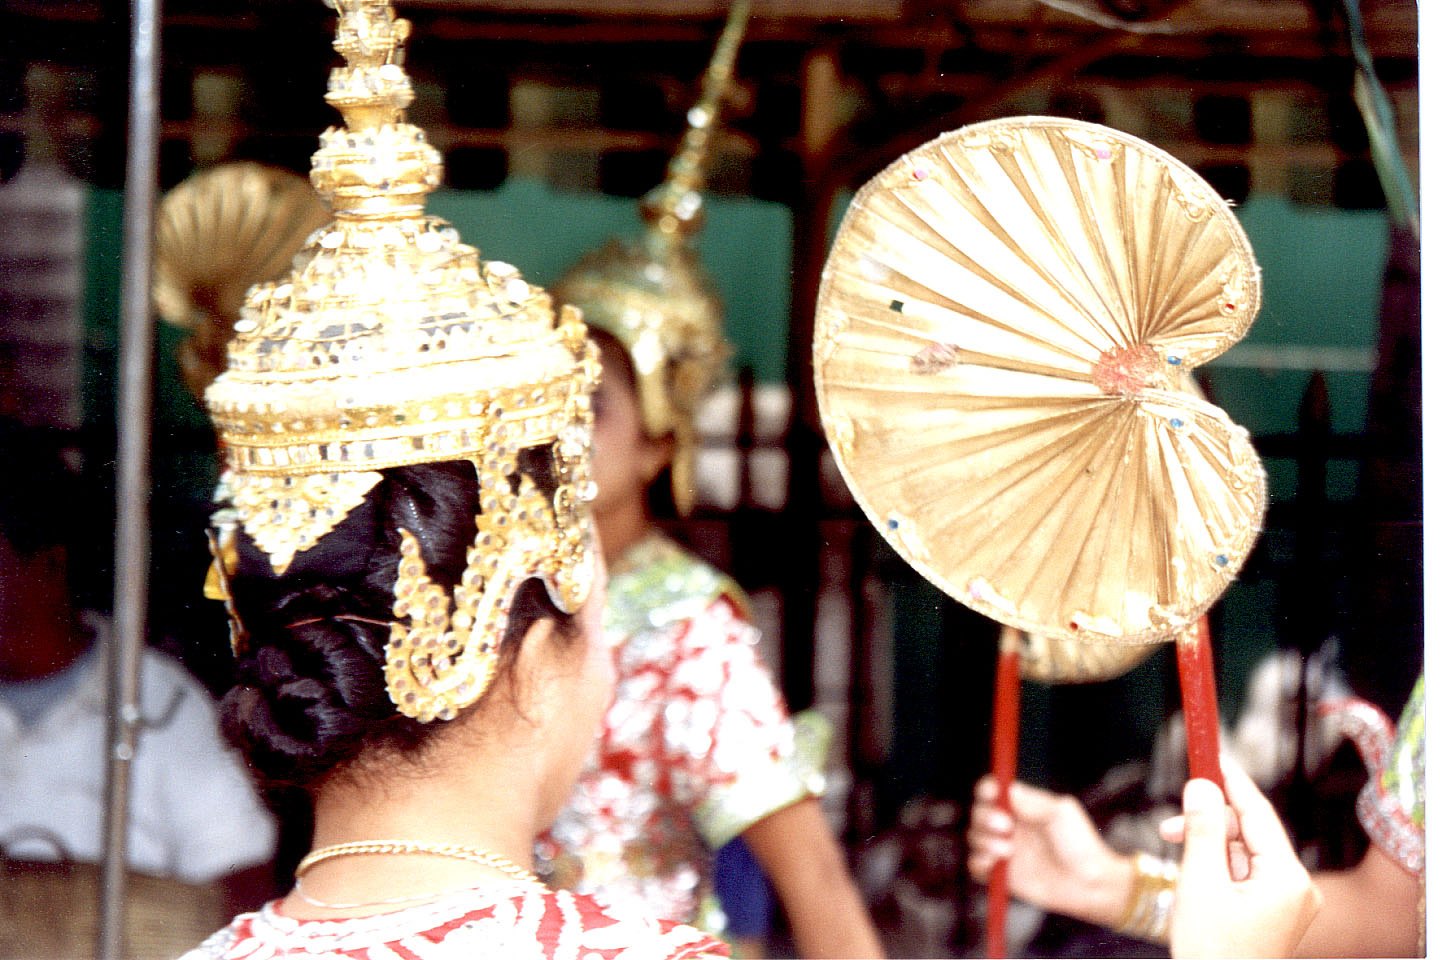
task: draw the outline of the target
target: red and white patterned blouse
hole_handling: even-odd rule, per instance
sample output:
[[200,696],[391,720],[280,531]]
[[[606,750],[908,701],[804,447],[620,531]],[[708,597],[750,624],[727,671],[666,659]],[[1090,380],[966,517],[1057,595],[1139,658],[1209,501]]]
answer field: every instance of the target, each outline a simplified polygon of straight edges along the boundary
[[243,914],[180,960],[268,960],[272,958],[343,958],[347,960],[662,960],[708,960],[729,957],[729,947],[691,927],[672,923],[614,918],[589,897],[567,893],[481,887],[464,891],[427,904],[371,916],[332,920],[298,920],[281,915],[275,902],[254,913]]
[[614,703],[606,715],[603,732],[565,809],[537,847],[538,873],[552,885],[594,895],[603,905],[625,915],[658,916],[719,930],[711,917],[699,915],[711,887],[713,851],[757,821],[823,789],[814,759],[797,746],[796,730],[755,644],[759,633],[743,614],[744,595],[733,582],[661,535],[652,535],[631,549],[611,572],[604,629],[616,648],[619,678]]

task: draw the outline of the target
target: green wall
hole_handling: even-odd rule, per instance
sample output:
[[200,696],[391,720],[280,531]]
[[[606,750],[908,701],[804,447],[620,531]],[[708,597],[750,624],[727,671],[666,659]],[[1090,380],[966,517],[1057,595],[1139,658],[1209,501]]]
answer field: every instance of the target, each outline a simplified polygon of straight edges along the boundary
[[[1347,211],[1294,204],[1278,196],[1256,196],[1237,210],[1261,265],[1264,291],[1261,312],[1247,340],[1206,368],[1218,401],[1256,435],[1293,432],[1315,347],[1331,350],[1344,368],[1327,373],[1335,430],[1359,434],[1364,429],[1369,375],[1364,359],[1373,348],[1389,227],[1383,211]],[[601,195],[565,193],[536,181],[513,181],[494,192],[439,191],[431,200],[430,211],[451,221],[483,257],[513,262],[533,281],[549,287],[576,258],[611,235],[640,229],[635,201]],[[700,252],[727,305],[727,330],[737,349],[735,363],[750,365],[761,381],[780,382],[784,374],[790,311],[792,222],[787,207],[744,198],[713,197],[707,201],[708,223],[700,238]],[[191,545],[188,526],[203,513],[213,475],[205,418],[177,382],[171,351],[178,335],[162,325],[157,332],[156,469],[156,548],[158,556],[178,555],[171,543]],[[119,278],[121,195],[113,191],[94,191],[89,200],[86,318],[90,326],[89,410],[97,422],[112,410]],[[1225,712],[1234,714],[1249,667],[1275,645],[1280,626],[1274,582],[1241,578],[1217,612],[1228,645],[1221,658],[1219,681]],[[907,693],[939,693],[943,645],[956,641],[942,635],[927,585],[900,587],[897,648],[907,653],[896,669],[900,704],[928,702],[928,696],[907,700]],[[1111,733],[1131,742],[1159,716],[1164,660],[1156,657],[1126,687],[1128,715],[1109,718]],[[1030,773],[1038,775],[1054,751],[1034,728],[1066,724],[1072,693],[1051,694],[1037,688],[1026,695]],[[923,744],[947,739],[928,712],[904,713],[897,720],[897,740],[920,765],[897,773],[907,783],[926,779]],[[1293,498],[1296,472],[1289,460],[1268,460],[1273,501]],[[1332,472],[1331,499],[1343,501],[1354,496],[1355,464],[1338,463]],[[1246,366],[1259,355],[1275,359],[1273,366]]]
[[[454,223],[464,240],[480,249],[482,257],[512,262],[532,281],[548,288],[581,256],[614,235],[632,236],[642,228],[636,201],[594,193],[563,193],[538,180],[511,180],[494,192],[442,190],[431,198],[428,210]],[[727,311],[726,332],[735,348],[732,366],[748,365],[760,381],[781,382],[784,378],[790,311],[792,222],[788,207],[752,199],[711,196],[705,201],[706,223],[697,241],[702,261],[717,285]]]

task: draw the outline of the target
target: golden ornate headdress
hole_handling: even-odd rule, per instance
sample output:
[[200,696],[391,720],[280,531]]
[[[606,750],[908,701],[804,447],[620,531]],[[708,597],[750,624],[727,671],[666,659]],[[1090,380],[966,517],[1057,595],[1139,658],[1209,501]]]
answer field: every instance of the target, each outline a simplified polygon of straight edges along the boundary
[[[388,0],[325,0],[340,13],[334,46],[348,61],[331,72],[326,100],[341,111],[346,125],[325,131],[313,160],[312,183],[335,211],[335,222],[313,234],[288,278],[251,289],[228,350],[228,368],[206,391],[206,401],[221,438],[225,469],[221,489],[231,508],[218,513],[217,573],[226,574],[238,525],[267,554],[276,573],[334,529],[380,480],[383,468],[451,460],[471,460],[480,479],[476,537],[452,600],[428,578],[418,542],[404,530],[385,670],[388,692],[402,714],[425,721],[448,718],[480,697],[489,681],[515,588],[528,577],[542,578],[559,608],[572,613],[585,601],[593,575],[587,501],[594,496],[587,453],[592,426],[589,395],[598,377],[598,362],[577,310],[563,307],[557,320],[548,294],[528,284],[510,264],[483,261],[445,221],[424,214],[424,197],[440,183],[441,157],[402,115],[414,96],[400,60],[410,23],[396,17]],[[519,452],[529,447],[549,451],[556,490],[548,496],[518,467]]]
[[714,285],[702,269],[693,239],[703,220],[701,189],[714,131],[733,73],[735,61],[749,14],[750,0],[735,0],[704,79],[700,99],[687,115],[688,128],[679,151],[669,164],[666,179],[642,200],[641,213],[646,225],[638,239],[614,239],[581,259],[556,285],[556,299],[580,307],[588,324],[616,336],[629,354],[635,374],[644,430],[655,439],[673,434],[672,488],[678,512],[688,514],[694,500],[693,471],[698,440],[694,423],[696,408],[713,386],[731,350],[723,335],[724,312]]

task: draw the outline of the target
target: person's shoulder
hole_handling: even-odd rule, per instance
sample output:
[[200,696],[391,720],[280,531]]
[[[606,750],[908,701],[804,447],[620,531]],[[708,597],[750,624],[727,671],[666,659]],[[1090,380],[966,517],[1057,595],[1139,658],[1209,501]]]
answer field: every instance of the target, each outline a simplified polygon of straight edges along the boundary
[[[204,692],[204,686],[177,658],[148,643],[142,643],[139,649],[141,685],[169,692],[181,687],[186,691]],[[90,634],[98,648],[104,648],[115,642],[113,625],[109,617],[96,610],[81,611],[80,618],[83,629]],[[103,661],[98,670],[104,672]]]
[[728,605],[741,620],[750,620],[749,599],[737,582],[714,566],[667,536],[656,531],[629,549],[610,577],[607,612],[608,623],[626,632],[692,618],[718,602]]
[[177,960],[222,960],[235,945],[242,940],[242,931],[247,930],[258,913],[238,914],[230,923],[216,931],[195,947],[180,956]]

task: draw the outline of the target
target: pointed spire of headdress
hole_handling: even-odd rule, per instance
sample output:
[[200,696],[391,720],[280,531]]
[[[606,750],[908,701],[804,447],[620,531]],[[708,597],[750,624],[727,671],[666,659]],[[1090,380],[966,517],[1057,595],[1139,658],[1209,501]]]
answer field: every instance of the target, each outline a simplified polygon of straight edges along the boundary
[[687,129],[679,149],[668,165],[665,180],[642,199],[641,211],[650,230],[666,238],[692,235],[700,227],[704,187],[714,138],[725,100],[730,92],[737,57],[749,19],[751,0],[735,0],[730,9],[725,25],[703,78],[700,97],[687,113]]
[[700,98],[687,114],[687,131],[663,181],[640,202],[645,227],[639,239],[613,240],[580,260],[556,285],[557,299],[580,307],[587,323],[616,337],[629,353],[634,369],[644,428],[651,437],[674,436],[671,478],[676,509],[684,516],[694,501],[693,469],[698,443],[694,421],[697,405],[711,389],[730,351],[723,335],[723,309],[713,283],[702,268],[692,240],[702,221],[702,192],[720,113],[732,82],[738,52],[749,17],[750,0],[735,0],[704,77]]

